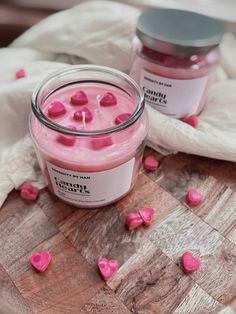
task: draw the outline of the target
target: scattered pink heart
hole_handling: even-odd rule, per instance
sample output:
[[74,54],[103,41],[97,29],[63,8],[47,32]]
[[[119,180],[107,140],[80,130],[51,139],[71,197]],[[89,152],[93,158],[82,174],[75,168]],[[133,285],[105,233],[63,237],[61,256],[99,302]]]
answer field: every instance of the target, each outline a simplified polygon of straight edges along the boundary
[[107,280],[113,276],[117,271],[119,267],[117,261],[112,259],[110,260],[105,258],[101,258],[98,262],[98,266],[101,274],[104,279]]
[[113,142],[111,137],[110,136],[107,136],[103,137],[97,137],[92,139],[91,142],[92,148],[95,150],[99,150],[109,146],[113,145]]
[[79,121],[83,121],[83,112],[85,117],[85,122],[91,122],[93,119],[93,115],[91,111],[87,108],[86,107],[82,109],[75,112],[73,118],[75,119],[73,120]]
[[87,96],[84,91],[77,91],[73,96],[72,94],[70,101],[72,105],[84,105],[88,103],[88,99]]
[[115,96],[112,93],[108,92],[102,97],[102,99],[100,101],[100,105],[106,107],[113,106],[117,104],[117,100]]
[[205,196],[200,193],[195,189],[191,188],[193,189],[189,189],[187,193],[186,200],[189,205],[196,206],[200,204],[204,201],[205,197]]
[[24,183],[21,188],[21,190],[20,195],[22,199],[29,200],[33,201],[37,199],[39,194],[39,190],[35,187],[33,186],[29,183]]
[[130,231],[135,229],[144,223],[143,222],[143,221],[139,213],[131,213],[126,216],[126,224],[128,227],[128,228]]
[[118,115],[115,119],[115,124],[118,125],[128,120],[131,116],[131,114],[129,113],[125,113]]
[[48,251],[44,251],[42,252],[36,253],[31,256],[30,258],[30,262],[33,267],[40,272],[44,272],[46,270],[50,263],[52,258],[50,253]]
[[152,208],[140,208],[138,212],[141,217],[143,221],[144,225],[149,226],[151,223],[154,217],[154,209]]
[[201,264],[201,262],[199,258],[193,256],[191,252],[185,252],[182,256],[181,258],[183,269],[186,272],[192,272],[196,271],[200,268]]
[[20,79],[26,77],[26,74],[24,69],[22,68],[23,69],[19,69],[15,74],[16,79]]
[[64,115],[67,112],[65,106],[59,101],[53,101],[48,109],[48,116],[52,118]]
[[197,128],[198,126],[198,119],[197,115],[192,115],[188,117],[183,119],[182,121],[190,125],[194,128]]
[[[66,146],[74,146],[74,145],[76,141],[76,136],[70,135],[65,135],[61,134],[57,137],[57,141],[62,144]],[[72,125],[68,125],[70,126],[66,126],[66,127],[71,129],[76,130],[76,127]]]
[[148,155],[144,160],[144,168],[151,171],[155,171],[158,167],[158,162],[154,156],[152,155]]

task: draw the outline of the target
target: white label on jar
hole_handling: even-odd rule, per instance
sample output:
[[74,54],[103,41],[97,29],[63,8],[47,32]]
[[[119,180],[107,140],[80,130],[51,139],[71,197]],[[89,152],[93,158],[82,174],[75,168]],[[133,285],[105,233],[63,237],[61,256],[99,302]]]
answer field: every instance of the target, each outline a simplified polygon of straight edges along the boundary
[[133,157],[131,160],[117,167],[108,170],[97,172],[78,172],[61,168],[47,161],[47,166],[52,184],[54,192],[57,196],[66,201],[79,206],[87,205],[88,206],[97,206],[109,203],[127,193],[131,187],[133,171],[135,160]]
[[140,84],[145,94],[145,98],[146,102],[156,109],[164,114],[178,118],[186,116],[192,114],[196,113],[205,89],[208,80],[208,76],[204,76],[199,78],[189,79],[173,79],[167,78],[142,70],[140,80]]

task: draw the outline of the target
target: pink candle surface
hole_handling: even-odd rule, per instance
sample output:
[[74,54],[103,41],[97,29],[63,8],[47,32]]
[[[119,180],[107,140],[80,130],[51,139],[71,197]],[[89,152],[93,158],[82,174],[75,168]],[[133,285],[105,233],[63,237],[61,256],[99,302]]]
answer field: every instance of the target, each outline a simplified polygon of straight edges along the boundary
[[[80,207],[89,207],[102,206],[110,203],[128,193],[135,183],[141,161],[147,130],[146,117],[144,113],[136,122],[120,131],[101,135],[81,136],[62,134],[45,126],[33,115],[31,119],[31,133],[36,145],[36,151],[41,168],[46,178],[50,190],[65,201]],[[100,84],[80,84],[79,86],[67,87],[54,92],[41,104],[41,109],[44,115],[59,126],[67,127],[82,132],[95,132],[117,127],[117,120],[120,124],[127,122],[116,118],[125,113],[128,120],[135,113],[137,105],[130,95],[112,86],[104,86]],[[83,94],[83,98],[75,99],[78,94]],[[56,102],[56,115],[52,110]]]

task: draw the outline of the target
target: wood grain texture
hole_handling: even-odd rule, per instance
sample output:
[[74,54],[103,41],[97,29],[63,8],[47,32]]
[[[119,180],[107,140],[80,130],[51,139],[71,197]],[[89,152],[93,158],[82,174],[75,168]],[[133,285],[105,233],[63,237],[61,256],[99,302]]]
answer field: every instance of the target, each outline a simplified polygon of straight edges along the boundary
[[185,251],[191,251],[203,259],[206,256],[212,255],[223,242],[224,241],[224,237],[194,214],[183,206],[180,206],[156,227],[157,228],[150,234],[149,239],[159,247],[170,258],[177,263],[179,263],[179,259]]
[[181,270],[177,266],[149,241],[147,241],[121,268],[117,274],[112,279],[108,281],[108,285],[113,289],[118,297],[129,309],[133,313],[144,313],[148,314],[155,313],[172,313],[178,303],[191,289],[194,283],[188,276],[184,276]]
[[107,287],[105,287],[98,292],[82,309],[79,314],[129,314],[130,312],[124,305],[124,304],[119,301],[118,300],[113,292]]
[[202,289],[196,284],[195,284],[173,313],[174,314],[204,314],[208,313],[215,314],[219,312],[223,307],[223,305],[222,304],[218,302]]
[[20,293],[14,285],[11,279],[5,271],[1,265],[0,266],[0,298],[1,302],[0,313],[3,314],[12,314],[16,313],[27,314],[33,313],[32,312],[30,308]]
[[144,240],[142,232],[138,231],[129,232],[124,222],[124,217],[120,214],[116,208],[112,206],[108,208],[104,208],[90,216],[80,220],[77,225],[76,229],[68,236],[69,241],[75,246],[80,253],[91,265],[95,266],[101,257],[105,257],[109,259],[117,259],[117,260],[121,266],[130,256],[132,256],[141,245]]
[[[58,239],[55,239],[56,244],[54,247],[54,242],[51,243],[51,248],[49,248],[47,242],[44,247],[50,250],[53,259],[47,270],[43,273],[38,273],[31,267],[23,274],[15,280],[15,284],[23,296],[31,306],[34,312],[51,313],[52,309],[56,313],[77,313],[86,304],[89,299],[93,297],[103,284],[97,271],[91,268],[77,252],[67,239],[63,239],[58,244]],[[39,250],[36,247],[36,252]]]
[[[132,313],[147,314],[212,314],[224,310],[230,311],[236,307],[236,229],[235,225],[236,211],[236,166],[232,163],[211,160],[206,158],[181,154],[165,157],[154,153],[161,165],[156,171],[151,172],[141,169],[137,184],[131,193],[113,205],[94,210],[78,209],[63,203],[45,189],[41,191],[39,199],[33,203],[21,200],[18,191],[12,192],[0,212],[0,314],[5,305],[10,310],[2,314],[9,314],[12,309],[21,314],[29,312],[55,314],[85,313],[120,314]],[[155,217],[150,227],[141,227],[129,233],[125,223],[125,215],[145,206],[155,208]],[[52,262],[44,273],[36,273],[29,263],[29,255],[42,250],[49,250],[53,257]],[[196,273],[186,275],[182,270],[179,259],[184,251],[191,251],[202,259],[202,266]],[[117,259],[120,267],[117,273],[106,282],[102,280],[97,267],[97,262],[100,257]],[[206,200],[199,206],[191,207],[185,203],[185,194],[189,187],[196,187],[206,196]],[[147,149],[145,154],[153,153],[152,149]]]

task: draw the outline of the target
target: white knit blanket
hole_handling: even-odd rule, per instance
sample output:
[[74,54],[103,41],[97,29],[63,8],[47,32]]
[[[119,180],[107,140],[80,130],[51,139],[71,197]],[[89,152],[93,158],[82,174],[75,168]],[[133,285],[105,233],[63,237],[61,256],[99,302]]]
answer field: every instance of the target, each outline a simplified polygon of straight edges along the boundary
[[[24,181],[33,181],[41,188],[44,184],[42,180],[28,130],[28,118],[30,110],[31,94],[36,84],[51,72],[71,64],[86,63],[91,63],[109,66],[128,72],[131,64],[131,44],[135,28],[136,21],[141,11],[133,7],[109,1],[88,1],[68,10],[52,15],[29,30],[20,37],[8,48],[0,49],[0,145],[0,208],[9,193],[13,188],[19,188]],[[207,105],[201,115],[198,129],[194,129],[178,120],[172,119],[148,108],[150,119],[149,145],[157,149],[160,145],[171,151],[181,151],[221,159],[236,161],[236,39],[231,35],[227,33],[221,46],[221,65],[217,70],[217,81],[212,87],[209,92]],[[26,78],[15,80],[15,72],[20,68],[24,68],[27,74]]]

